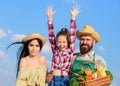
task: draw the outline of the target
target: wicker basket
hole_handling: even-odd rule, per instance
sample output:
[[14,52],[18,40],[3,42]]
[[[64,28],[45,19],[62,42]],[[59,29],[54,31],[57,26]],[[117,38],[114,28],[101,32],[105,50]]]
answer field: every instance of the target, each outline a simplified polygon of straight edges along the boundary
[[[97,75],[99,76],[95,79],[86,81],[82,80],[84,81],[80,81],[80,86],[109,86],[111,82],[111,80],[110,75],[107,75],[103,77],[100,76],[100,74]],[[85,63],[85,64],[82,65],[82,71],[84,69],[84,65],[86,64],[90,64],[89,63]],[[99,74],[98,70],[98,66],[95,62],[94,65],[95,63],[97,71]]]

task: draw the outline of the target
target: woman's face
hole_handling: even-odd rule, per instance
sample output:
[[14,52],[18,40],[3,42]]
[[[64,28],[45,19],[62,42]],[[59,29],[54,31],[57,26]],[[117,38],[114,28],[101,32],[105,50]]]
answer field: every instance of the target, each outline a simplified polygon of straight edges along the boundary
[[61,52],[62,51],[63,51],[67,49],[68,47],[68,43],[66,37],[67,36],[60,35],[59,37],[58,35],[57,42],[57,46]]
[[28,46],[28,50],[31,56],[37,56],[38,55],[40,50],[40,46],[37,40],[35,39],[31,41]]

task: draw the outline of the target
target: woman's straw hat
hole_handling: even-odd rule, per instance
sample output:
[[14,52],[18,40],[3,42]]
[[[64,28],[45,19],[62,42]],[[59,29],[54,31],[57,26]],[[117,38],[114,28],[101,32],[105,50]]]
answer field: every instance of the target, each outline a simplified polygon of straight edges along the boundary
[[39,34],[35,33],[32,33],[22,39],[22,42],[26,42],[32,39],[37,38],[41,40],[42,42],[42,47],[46,42],[46,41],[45,37],[44,37]]

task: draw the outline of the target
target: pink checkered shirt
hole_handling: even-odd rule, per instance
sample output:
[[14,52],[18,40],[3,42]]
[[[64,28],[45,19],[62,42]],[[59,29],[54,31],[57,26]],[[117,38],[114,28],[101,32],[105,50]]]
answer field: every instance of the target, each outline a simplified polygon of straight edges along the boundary
[[52,65],[51,72],[52,72],[56,69],[60,69],[61,71],[61,75],[64,76],[68,75],[70,68],[73,55],[73,52],[75,48],[75,44],[76,36],[75,34],[76,30],[76,22],[73,20],[71,20],[70,23],[70,47],[63,52],[60,52],[56,45],[55,37],[53,27],[54,29],[52,21],[48,21],[48,26],[49,38],[49,42],[50,42],[53,54],[52,61]]

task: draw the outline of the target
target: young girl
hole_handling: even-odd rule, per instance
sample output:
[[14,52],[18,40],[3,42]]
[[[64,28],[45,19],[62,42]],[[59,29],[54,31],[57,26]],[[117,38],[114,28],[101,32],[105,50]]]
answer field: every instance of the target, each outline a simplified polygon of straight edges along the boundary
[[46,39],[42,36],[39,34],[38,34],[32,33],[34,34],[30,34],[22,39],[22,42],[16,42],[11,44],[10,46],[14,44],[20,43],[23,44],[18,51],[18,61],[17,76],[16,85],[14,86],[45,86],[46,70],[47,72],[46,63],[46,58],[43,56],[39,55],[39,53],[44,45],[45,45],[46,41]]
[[79,7],[74,7],[73,10],[70,10],[71,16],[70,29],[71,27],[70,33],[66,28],[62,28],[57,34],[55,39],[55,37],[53,29],[52,16],[52,15],[56,12],[51,9],[53,8],[49,6],[47,9],[48,23],[49,40],[50,44],[51,42],[52,53],[53,51],[52,66],[51,73],[53,74],[53,78],[51,82],[50,81],[49,86],[69,86],[69,72],[71,64],[72,56],[73,56],[73,52],[75,48],[75,41],[76,37],[75,35],[76,29],[76,25],[75,21],[77,14],[78,16],[79,11]]

